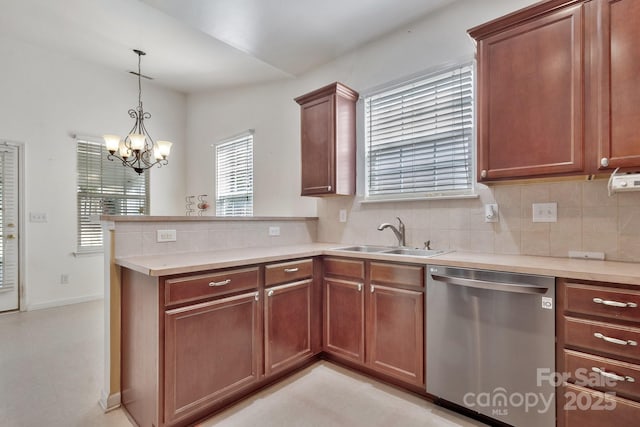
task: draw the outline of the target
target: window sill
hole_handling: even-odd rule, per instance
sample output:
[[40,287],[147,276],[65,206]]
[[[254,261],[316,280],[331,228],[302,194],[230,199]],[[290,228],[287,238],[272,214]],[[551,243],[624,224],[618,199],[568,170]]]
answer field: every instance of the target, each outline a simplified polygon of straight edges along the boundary
[[360,201],[361,204],[389,203],[403,202],[422,201],[444,200],[467,199],[474,199],[479,197],[479,195],[474,193],[474,194],[443,195],[435,196],[426,196],[404,197],[394,197],[392,196],[388,198],[365,198]]
[[101,247],[100,249],[83,251],[77,251],[72,253],[74,257],[79,258],[77,257],[81,257],[102,256],[104,253],[104,251]]

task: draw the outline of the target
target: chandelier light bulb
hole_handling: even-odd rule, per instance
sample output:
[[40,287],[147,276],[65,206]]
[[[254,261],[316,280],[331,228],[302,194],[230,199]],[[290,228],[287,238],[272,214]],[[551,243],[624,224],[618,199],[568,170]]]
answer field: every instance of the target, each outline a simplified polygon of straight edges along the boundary
[[134,133],[129,135],[130,145],[132,150],[136,151],[140,151],[144,150],[145,146],[146,137],[142,134]]
[[172,142],[166,141],[157,141],[157,145],[158,151],[161,157],[161,158],[165,159],[169,156],[172,144]]
[[120,136],[116,135],[104,135],[103,138],[104,138],[106,147],[108,151],[112,154],[113,154],[118,150],[120,143]]
[[155,160],[158,161],[162,160],[163,158],[162,153],[161,155],[160,150],[157,143],[154,146],[153,151]]
[[127,159],[131,154],[131,149],[130,149],[126,146],[124,142],[120,142],[119,149],[118,149],[120,157],[124,158],[122,159]]

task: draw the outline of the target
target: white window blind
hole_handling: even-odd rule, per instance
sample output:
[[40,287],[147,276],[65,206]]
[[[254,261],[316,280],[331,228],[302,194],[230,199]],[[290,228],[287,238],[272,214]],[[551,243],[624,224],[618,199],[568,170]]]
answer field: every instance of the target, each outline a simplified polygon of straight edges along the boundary
[[0,148],[0,268],[0,292],[7,291],[14,291],[18,285],[18,241],[17,237],[18,225],[18,148],[4,143]]
[[472,176],[473,110],[473,66],[469,64],[434,74],[384,91],[365,98],[365,135],[367,179],[367,198],[374,199],[413,197],[436,197],[473,194]]
[[216,158],[216,216],[253,216],[253,132],[248,132],[219,144],[215,146]]
[[101,141],[87,138],[77,138],[77,187],[78,251],[83,253],[102,250],[102,230],[100,222],[95,219],[99,215],[143,215],[149,213],[149,172],[145,171],[142,175],[138,175],[133,169],[123,166],[119,160],[112,161],[107,158],[107,153]]

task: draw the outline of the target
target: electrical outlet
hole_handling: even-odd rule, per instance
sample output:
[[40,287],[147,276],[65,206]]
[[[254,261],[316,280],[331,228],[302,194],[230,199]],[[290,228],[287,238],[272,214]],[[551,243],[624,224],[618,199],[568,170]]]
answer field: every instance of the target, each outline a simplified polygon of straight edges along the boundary
[[172,229],[168,229],[166,230],[157,230],[157,242],[174,242],[177,240],[176,231],[175,229],[171,230]]
[[47,214],[43,212],[30,212],[29,215],[29,221],[33,223],[46,223],[47,221]]
[[340,209],[339,212],[339,221],[343,223],[347,222],[347,210],[345,209]]
[[66,273],[62,273],[60,276],[60,284],[64,285],[69,284],[69,275]]
[[280,234],[280,227],[276,226],[270,226],[268,232],[270,237],[271,236],[279,236]]
[[499,214],[498,205],[496,204],[485,204],[484,206],[484,210],[485,222],[499,222]]
[[557,222],[557,202],[552,202],[550,203],[532,203],[532,222]]

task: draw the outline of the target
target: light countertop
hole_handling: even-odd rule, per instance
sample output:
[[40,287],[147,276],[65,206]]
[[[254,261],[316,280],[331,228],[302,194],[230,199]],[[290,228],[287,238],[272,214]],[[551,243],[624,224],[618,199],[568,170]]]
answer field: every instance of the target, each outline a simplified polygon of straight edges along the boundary
[[562,277],[573,279],[598,281],[640,285],[640,263],[634,263],[518,255],[506,255],[460,252],[451,252],[429,258],[414,256],[376,253],[364,253],[335,250],[349,245],[330,243],[313,243],[299,245],[225,250],[193,253],[158,255],[121,258],[114,260],[120,266],[152,276],[160,276],[187,273],[252,264],[280,261],[288,259],[324,255],[423,264],[432,264],[504,271]]

